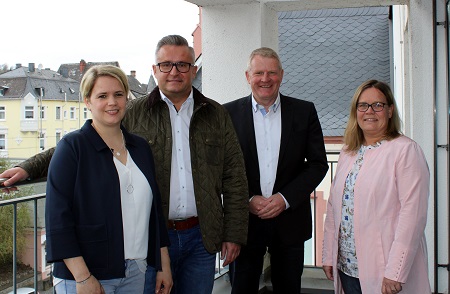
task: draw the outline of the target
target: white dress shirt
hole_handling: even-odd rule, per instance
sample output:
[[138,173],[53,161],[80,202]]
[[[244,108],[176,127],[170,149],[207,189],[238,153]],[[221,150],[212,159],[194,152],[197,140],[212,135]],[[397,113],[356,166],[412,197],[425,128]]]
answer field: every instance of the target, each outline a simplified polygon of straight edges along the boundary
[[[280,147],[281,133],[281,117],[280,96],[279,93],[276,101],[269,108],[267,112],[263,106],[258,104],[252,94],[252,103],[254,126],[258,159],[260,174],[260,183],[262,194],[265,198],[271,197],[276,177]],[[289,206],[289,205],[283,195],[282,196],[286,204],[286,210]]]
[[172,154],[170,184],[170,193],[169,220],[184,219],[197,215],[191,164],[191,158],[189,140],[189,129],[194,107],[193,93],[191,89],[191,93],[187,99],[177,112],[174,104],[160,91],[161,97],[167,104],[169,109],[173,141],[172,144]]

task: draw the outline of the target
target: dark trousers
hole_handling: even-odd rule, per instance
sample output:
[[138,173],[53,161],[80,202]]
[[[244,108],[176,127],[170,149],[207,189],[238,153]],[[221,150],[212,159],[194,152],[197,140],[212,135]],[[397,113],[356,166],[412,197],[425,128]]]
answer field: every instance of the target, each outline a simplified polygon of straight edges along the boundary
[[359,279],[354,277],[349,276],[342,272],[343,271],[338,270],[339,275],[343,289],[345,294],[362,294],[362,292],[360,284]]
[[275,237],[274,230],[272,221],[260,221],[258,228],[254,226],[252,231],[252,223],[249,227],[249,236],[247,246],[242,246],[240,254],[230,268],[230,279],[232,283],[232,294],[257,294],[266,250],[271,254],[270,258],[271,268],[271,278],[274,294],[283,293],[301,293],[301,276],[303,271],[304,253],[304,245],[297,246],[289,246],[282,244]]

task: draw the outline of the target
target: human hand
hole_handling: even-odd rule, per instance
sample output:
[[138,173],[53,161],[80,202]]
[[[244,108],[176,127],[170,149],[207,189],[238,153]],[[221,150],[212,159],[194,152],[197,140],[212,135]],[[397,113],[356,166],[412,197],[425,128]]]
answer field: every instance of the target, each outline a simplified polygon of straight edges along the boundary
[[171,269],[170,264],[170,258],[167,247],[163,247],[159,250],[161,251],[161,264],[162,270],[157,272],[156,276],[156,280],[155,293],[160,294],[169,294],[173,286],[173,282]]
[[172,275],[170,269],[169,270],[165,270],[163,269],[162,271],[158,271],[156,275],[156,282],[155,293],[160,294],[169,294],[172,288],[173,284]]
[[77,283],[76,286],[77,294],[105,294],[105,292],[100,282],[92,275],[86,280],[86,283]]
[[282,196],[278,193],[267,198],[267,202],[265,202],[266,205],[259,211],[257,215],[262,219],[270,219],[276,217],[282,212],[286,209],[286,204]]
[[333,268],[332,266],[328,266],[324,265],[323,267],[323,271],[324,271],[326,276],[328,280],[334,281]]
[[242,247],[238,244],[230,242],[223,242],[222,245],[221,256],[221,260],[224,260],[223,265],[224,266],[228,265],[236,259],[240,253],[240,248]]
[[0,174],[0,178],[8,178],[8,180],[4,181],[3,185],[6,186],[10,186],[19,181],[22,181],[28,178],[29,176],[28,172],[23,169],[24,168],[19,167],[15,167],[4,171],[4,172]]
[[395,294],[401,292],[402,288],[402,287],[401,283],[384,277],[382,283],[381,293],[384,294]]
[[255,215],[259,215],[257,214],[269,203],[268,199],[260,195],[256,195],[252,197],[250,202],[249,203],[249,212]]

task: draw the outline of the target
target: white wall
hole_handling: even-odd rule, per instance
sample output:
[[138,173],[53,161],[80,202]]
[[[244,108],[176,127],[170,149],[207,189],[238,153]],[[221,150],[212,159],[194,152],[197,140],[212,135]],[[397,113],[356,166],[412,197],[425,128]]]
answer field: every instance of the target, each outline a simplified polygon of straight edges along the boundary
[[250,94],[250,89],[245,78],[245,73],[248,57],[253,50],[259,47],[266,46],[274,48],[278,48],[278,23],[276,11],[256,2],[249,4],[222,5],[206,7],[202,10],[202,51],[203,59],[202,92],[220,103],[224,103]]

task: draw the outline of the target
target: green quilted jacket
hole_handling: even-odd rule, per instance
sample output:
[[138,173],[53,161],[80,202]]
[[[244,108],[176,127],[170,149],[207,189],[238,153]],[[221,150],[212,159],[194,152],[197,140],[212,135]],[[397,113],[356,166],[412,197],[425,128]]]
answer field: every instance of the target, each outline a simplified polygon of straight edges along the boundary
[[[221,251],[221,242],[230,242],[246,245],[248,225],[248,188],[243,157],[233,125],[227,111],[218,103],[204,96],[193,87],[194,109],[190,125],[190,146],[194,188],[197,209],[204,246],[211,253]],[[128,102],[127,112],[122,123],[128,131],[146,139],[151,146],[155,161],[158,184],[162,195],[162,206],[164,215],[167,221],[169,211],[170,181],[172,146],[172,136],[169,111],[166,103],[162,99],[157,86],[149,95]],[[53,148],[31,158],[18,165],[27,171],[31,178],[45,177]]]

